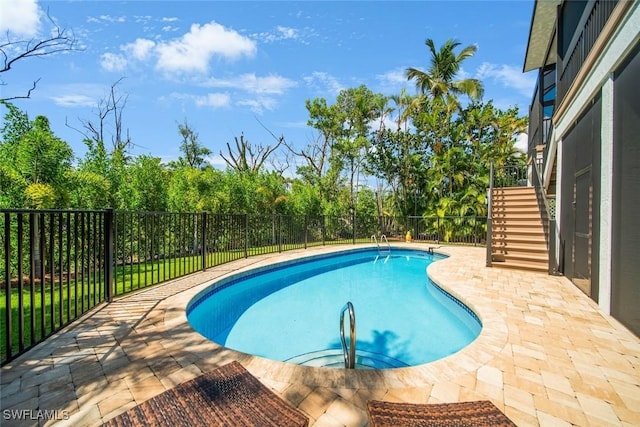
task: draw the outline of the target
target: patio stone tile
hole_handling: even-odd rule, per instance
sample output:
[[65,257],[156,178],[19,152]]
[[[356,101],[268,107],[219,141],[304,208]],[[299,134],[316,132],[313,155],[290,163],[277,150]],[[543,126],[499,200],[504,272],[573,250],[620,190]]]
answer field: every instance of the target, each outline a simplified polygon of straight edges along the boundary
[[571,395],[573,394],[573,389],[570,382],[566,377],[551,372],[545,371],[541,372],[543,383],[546,388],[555,390]]
[[97,404],[93,404],[89,405],[86,405],[76,412],[70,415],[69,419],[61,421],[55,425],[57,426],[66,427],[88,426],[87,427],[102,425],[102,418],[99,410]]
[[445,383],[434,384],[430,393],[430,397],[435,398],[443,402],[455,402],[459,400],[460,389],[459,385],[452,382],[443,382]]
[[472,345],[445,359],[417,367],[380,371],[352,371],[315,369],[274,362],[225,349],[199,336],[187,323],[183,307],[214,278],[236,271],[311,253],[324,253],[339,249],[326,247],[259,256],[234,262],[132,294],[101,305],[71,325],[2,368],[0,378],[3,408],[36,409],[42,404],[59,406],[71,415],[70,420],[59,420],[58,425],[81,426],[100,425],[103,421],[183,381],[236,359],[261,381],[309,416],[311,426],[367,426],[366,401],[373,399],[426,403],[489,399],[520,426],[579,426],[640,425],[640,341],[616,320],[598,311],[597,306],[565,278],[485,267],[482,248],[444,247],[452,257],[429,266],[429,276],[478,312],[483,322],[483,332]]
[[504,402],[505,406],[514,408],[522,412],[530,415],[534,417],[536,413],[534,403],[534,398],[532,394],[515,387],[507,385],[504,386]]
[[621,421],[623,425],[634,426],[640,426],[640,414],[638,411],[634,411],[624,406],[617,405],[613,407],[613,409],[618,417]]
[[521,411],[516,408],[510,406],[506,406],[503,410],[506,416],[510,419],[519,427],[538,427],[541,425],[538,420],[537,415],[533,415]]
[[350,401],[355,405],[362,408],[366,408],[367,402],[370,400],[380,400],[386,393],[386,389],[358,389]]
[[122,408],[126,406],[132,407],[137,406],[130,391],[127,389],[114,394],[113,395],[98,402],[98,408],[103,419],[105,418],[114,411],[123,412]]
[[[585,414],[611,425],[619,424],[620,420],[609,403],[593,397],[585,395],[581,393],[577,393],[577,398]],[[593,423],[593,419],[589,422]]]
[[538,419],[541,426],[567,427],[573,427],[573,424],[543,411],[538,411]]
[[336,399],[340,397],[328,389],[321,387],[316,387],[298,406],[298,408],[317,420],[321,415],[325,413],[330,404]]
[[166,390],[161,381],[155,376],[144,379],[140,381],[132,382],[125,380],[134,399],[138,404],[143,402],[161,393]]
[[107,378],[103,375],[102,375],[90,379],[90,380],[75,385],[75,392],[76,396],[80,403],[84,401],[88,400],[89,397],[93,396],[103,390],[110,390],[109,385]]
[[[478,381],[477,385],[475,389],[477,392],[485,396],[496,404],[496,406],[503,405],[504,403],[504,388],[501,386],[496,386],[492,384],[482,381]],[[456,399],[452,401],[457,401]]]
[[38,399],[39,393],[38,386],[33,386],[28,388],[20,390],[10,394],[5,392],[3,388],[1,401],[3,409],[6,408],[23,405],[24,408],[31,408],[25,403],[33,399]]
[[[541,411],[546,414],[575,425],[578,426],[583,426],[588,425],[587,419],[583,411],[577,408],[567,406],[564,404],[542,396],[536,395],[534,397],[535,406],[536,410]],[[546,425],[555,426],[555,424],[548,424],[545,422],[540,425]],[[540,413],[538,413],[538,417],[540,418]]]
[[69,365],[61,365],[43,371],[37,375],[27,376],[22,379],[22,388],[25,389],[33,386],[42,384],[46,382],[55,380],[61,378],[71,378],[70,374]]
[[366,409],[354,405],[348,401],[339,397],[330,404],[325,413],[325,415],[329,415],[342,423],[342,425],[351,426],[364,425],[368,420],[368,415]]
[[136,402],[132,400],[132,401],[125,403],[124,403],[118,407],[117,407],[112,411],[103,415],[102,419],[104,423],[105,422],[130,409],[138,405],[137,404]]
[[318,419],[313,422],[312,427],[344,427],[346,424],[340,420],[338,420],[326,413],[323,413]]
[[203,373],[198,366],[192,364],[178,370],[174,372],[168,376],[160,379],[165,388],[168,389],[173,387],[179,384],[195,378]]
[[298,407],[302,401],[306,399],[313,391],[313,388],[307,385],[303,384],[298,384],[294,383],[289,385],[281,394],[283,398],[295,406]]
[[[38,403],[38,399],[36,396],[12,406],[5,406],[4,398],[2,403],[3,417],[2,427],[19,426],[37,426],[37,421],[33,421],[29,420],[30,416],[30,412],[23,412],[26,410],[30,410],[37,407]],[[5,414],[6,410],[8,414],[8,420],[4,418]]]

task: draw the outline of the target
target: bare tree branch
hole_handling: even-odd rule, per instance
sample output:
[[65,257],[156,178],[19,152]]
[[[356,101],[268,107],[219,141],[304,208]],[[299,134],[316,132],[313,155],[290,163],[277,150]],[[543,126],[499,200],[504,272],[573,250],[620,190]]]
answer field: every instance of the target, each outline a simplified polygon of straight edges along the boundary
[[235,143],[235,153],[228,142],[226,143],[229,159],[220,150],[220,155],[231,168],[239,172],[243,172],[256,173],[261,169],[264,163],[269,157],[283,142],[284,138],[280,137],[274,146],[258,144],[257,146],[253,146],[249,141],[245,139],[242,133],[239,138],[234,137]]
[[113,151],[121,150],[124,154],[133,144],[127,128],[126,132],[126,138],[123,138],[123,134],[122,115],[128,98],[128,94],[122,95],[118,94],[116,88],[125,77],[122,77],[111,85],[108,95],[106,97],[99,100],[96,113],[97,121],[93,121],[84,119],[78,119],[85,130],[80,130],[73,127],[66,123],[67,127],[75,130],[82,134],[85,138],[97,142],[105,142],[107,127],[110,124],[109,117],[113,118],[113,129],[111,133],[111,139]]
[[[42,57],[64,52],[78,50],[76,37],[71,29],[61,28],[53,19],[47,10],[47,16],[53,27],[52,35],[48,38],[40,40],[35,39],[25,40],[12,40],[9,31],[6,32],[6,41],[0,44],[0,73],[9,72],[16,62],[22,60],[33,57]],[[40,78],[33,81],[32,87],[28,90],[26,95],[21,95],[4,98],[0,98],[0,100],[22,99],[30,97],[31,93],[35,90]],[[6,85],[5,81],[0,81],[0,85]]]

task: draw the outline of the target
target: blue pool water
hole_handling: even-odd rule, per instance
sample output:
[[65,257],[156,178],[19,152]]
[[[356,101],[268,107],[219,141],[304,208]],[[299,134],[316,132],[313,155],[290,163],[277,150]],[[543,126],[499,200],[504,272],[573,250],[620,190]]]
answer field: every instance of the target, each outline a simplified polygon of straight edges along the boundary
[[[280,264],[233,276],[211,286],[196,296],[187,307],[188,320],[196,331],[215,342],[232,349],[276,360],[316,366],[343,366],[339,326],[340,312],[348,300],[355,308],[357,335],[356,339],[357,359],[359,367],[385,368],[416,365],[436,360],[456,352],[466,346],[479,335],[482,326],[475,313],[431,282],[426,275],[426,266],[443,256],[426,252],[393,248],[390,254],[379,254],[377,250],[353,250]],[[346,316],[346,336],[349,330]]]

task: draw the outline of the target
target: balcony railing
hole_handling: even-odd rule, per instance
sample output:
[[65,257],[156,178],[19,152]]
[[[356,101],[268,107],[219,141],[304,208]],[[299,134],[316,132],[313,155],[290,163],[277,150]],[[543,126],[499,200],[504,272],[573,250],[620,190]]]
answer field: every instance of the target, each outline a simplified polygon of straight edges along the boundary
[[559,74],[558,83],[558,104],[561,102],[581,69],[587,57],[618,2],[617,0],[595,0],[588,3],[587,7],[578,26],[578,31],[575,33],[564,58],[558,58],[558,70]]

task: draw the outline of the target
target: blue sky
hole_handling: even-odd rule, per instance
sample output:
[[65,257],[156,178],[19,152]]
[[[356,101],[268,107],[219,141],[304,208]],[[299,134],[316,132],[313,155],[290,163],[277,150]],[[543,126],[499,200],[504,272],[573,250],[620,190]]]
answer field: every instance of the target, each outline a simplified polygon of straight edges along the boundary
[[438,47],[448,38],[479,47],[475,56],[463,63],[462,76],[480,78],[485,84],[485,100],[492,99],[499,108],[518,106],[522,115],[526,115],[535,84],[535,74],[521,72],[534,0],[498,1],[316,1],[295,2],[275,1],[63,1],[1,0],[0,33],[24,40],[43,38],[52,28],[46,17],[47,11],[60,27],[72,29],[82,50],[39,58],[19,60],[10,71],[0,74],[2,97],[23,95],[37,78],[41,79],[30,99],[13,101],[32,118],[46,114],[56,135],[69,143],[78,157],[84,154],[83,136],[75,129],[82,129],[82,121],[96,121],[98,101],[105,99],[112,84],[121,79],[116,92],[128,98],[121,118],[134,144],[132,154],[151,154],[167,161],[179,157],[178,124],[186,120],[199,136],[200,142],[212,150],[211,164],[225,167],[218,153],[242,133],[251,143],[272,144],[273,138],[260,122],[276,135],[284,135],[288,142],[301,147],[314,141],[315,131],[306,126],[305,100],[321,97],[333,104],[340,90],[364,84],[376,93],[398,94],[403,87],[413,94],[416,87],[403,76],[407,67],[427,68],[429,59],[425,38],[432,38]]

